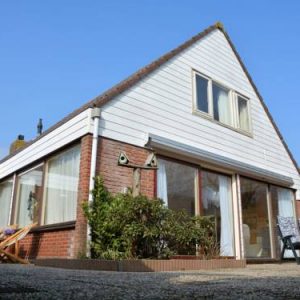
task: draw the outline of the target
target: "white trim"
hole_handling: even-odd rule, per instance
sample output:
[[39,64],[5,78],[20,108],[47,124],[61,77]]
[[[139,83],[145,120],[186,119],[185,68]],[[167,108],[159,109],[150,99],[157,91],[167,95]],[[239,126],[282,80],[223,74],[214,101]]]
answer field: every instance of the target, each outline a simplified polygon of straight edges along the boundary
[[239,202],[240,204],[239,197],[239,193],[236,174],[231,176],[232,184],[232,202],[233,216],[234,236],[235,254],[237,259],[242,259],[241,238],[240,229],[240,225]]
[[9,224],[8,224],[9,226],[12,222],[11,223],[12,219],[12,210],[14,197],[14,193],[15,189],[16,181],[17,176],[16,173],[15,173],[12,178],[13,181],[11,194],[10,205],[9,214],[9,218],[8,220]]
[[237,193],[238,197],[237,196],[238,202],[238,215],[239,229],[239,233],[240,241],[239,239],[240,247],[240,251],[241,259],[245,259],[246,255],[245,254],[244,240],[243,229],[243,220],[242,211],[241,194],[240,175],[238,174],[236,174],[237,189]]
[[267,188],[267,202],[268,218],[269,234],[270,242],[271,258],[274,258],[275,260],[276,256],[275,238],[273,227],[273,215],[271,199],[271,186],[269,183],[266,188]]

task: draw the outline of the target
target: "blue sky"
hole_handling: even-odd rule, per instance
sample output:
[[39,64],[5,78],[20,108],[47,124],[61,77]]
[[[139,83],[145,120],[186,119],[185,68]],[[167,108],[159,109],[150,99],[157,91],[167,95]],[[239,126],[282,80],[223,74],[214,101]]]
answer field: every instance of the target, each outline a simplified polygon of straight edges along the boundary
[[43,118],[46,129],[69,113],[140,68],[209,26],[219,20],[223,23],[248,69],[297,161],[300,162],[300,140],[298,132],[300,121],[299,115],[300,105],[299,89],[300,85],[300,29],[299,22],[300,1],[213,1],[173,0],[81,1],[36,1],[0,1],[0,158],[7,154],[10,143],[19,134],[24,134],[26,139],[32,139],[36,134],[36,125],[39,117]]

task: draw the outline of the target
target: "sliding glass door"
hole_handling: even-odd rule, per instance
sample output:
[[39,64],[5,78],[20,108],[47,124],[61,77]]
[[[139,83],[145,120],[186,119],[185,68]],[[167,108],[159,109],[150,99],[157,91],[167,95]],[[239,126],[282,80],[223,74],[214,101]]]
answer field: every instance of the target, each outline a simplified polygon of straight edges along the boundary
[[[280,253],[282,245],[282,243],[278,240],[277,235],[277,230],[276,226],[277,222],[277,216],[290,217],[294,217],[294,207],[293,203],[294,199],[294,194],[292,190],[275,186],[270,186],[270,190],[272,209],[272,216],[273,214],[272,220],[273,232],[274,232],[273,236],[275,244],[276,257],[280,257]],[[290,250],[285,252],[285,257],[294,257]]]
[[163,200],[168,207],[176,211],[183,210],[187,211],[192,216],[198,214],[205,216],[214,216],[215,220],[217,240],[220,248],[220,255],[227,256],[234,256],[234,240],[233,223],[231,177],[222,175],[208,171],[203,171],[189,165],[169,160],[159,159],[158,163],[157,182],[157,197]]
[[171,209],[176,211],[183,210],[187,211],[191,216],[195,215],[195,206],[196,200],[195,186],[197,173],[197,169],[188,165],[168,160],[159,159],[158,163],[157,184],[157,197],[163,200],[166,205]]
[[268,203],[268,185],[260,182],[244,178],[241,178],[240,182],[241,194],[242,210],[243,232],[245,256],[249,258],[266,257],[271,257],[271,247],[269,226]]
[[234,243],[233,220],[232,200],[231,179],[230,177],[211,172],[205,171],[201,171],[201,199],[200,214],[207,216],[214,216],[215,218],[217,240],[219,244],[220,250],[220,255],[225,256],[234,256]]

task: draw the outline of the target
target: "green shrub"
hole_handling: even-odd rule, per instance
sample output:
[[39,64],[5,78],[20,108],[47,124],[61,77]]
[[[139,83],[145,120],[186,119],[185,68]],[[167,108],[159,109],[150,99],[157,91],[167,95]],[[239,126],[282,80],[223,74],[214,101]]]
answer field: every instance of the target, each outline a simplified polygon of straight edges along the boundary
[[93,192],[93,201],[90,205],[84,202],[83,208],[91,229],[91,253],[93,258],[116,259],[141,258],[166,258],[176,254],[186,254],[195,255],[196,251],[196,244],[199,249],[201,254],[207,257],[212,256],[212,251],[215,247],[215,243],[214,224],[211,218],[203,217],[190,217],[185,211],[175,212],[165,207],[160,199],[151,199],[141,195],[133,197],[131,193],[123,194],[111,195],[104,186],[103,181],[100,177],[95,177],[95,188]]

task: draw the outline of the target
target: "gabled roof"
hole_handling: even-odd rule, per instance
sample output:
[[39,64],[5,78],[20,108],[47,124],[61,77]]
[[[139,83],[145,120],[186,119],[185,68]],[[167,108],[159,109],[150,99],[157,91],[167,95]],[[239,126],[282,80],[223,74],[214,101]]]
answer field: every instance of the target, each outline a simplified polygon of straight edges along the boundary
[[31,141],[24,147],[14,153],[7,156],[0,161],[2,163],[12,157],[38,140],[42,138],[74,117],[88,108],[101,107],[112,99],[128,89],[151,73],[152,72],[178,54],[206,36],[214,30],[220,30],[224,35],[238,60],[249,81],[258,97],[266,113],[286,150],[299,174],[300,174],[297,163],[287,145],[268,109],[264,101],[243,62],[231,40],[229,36],[224,29],[222,23],[218,22],[216,24],[212,25],[206,29],[188,40],[176,48],[165,54],[156,60],[137,71],[127,78],[106,91],[71,113],[47,130],[43,132],[43,134]]

